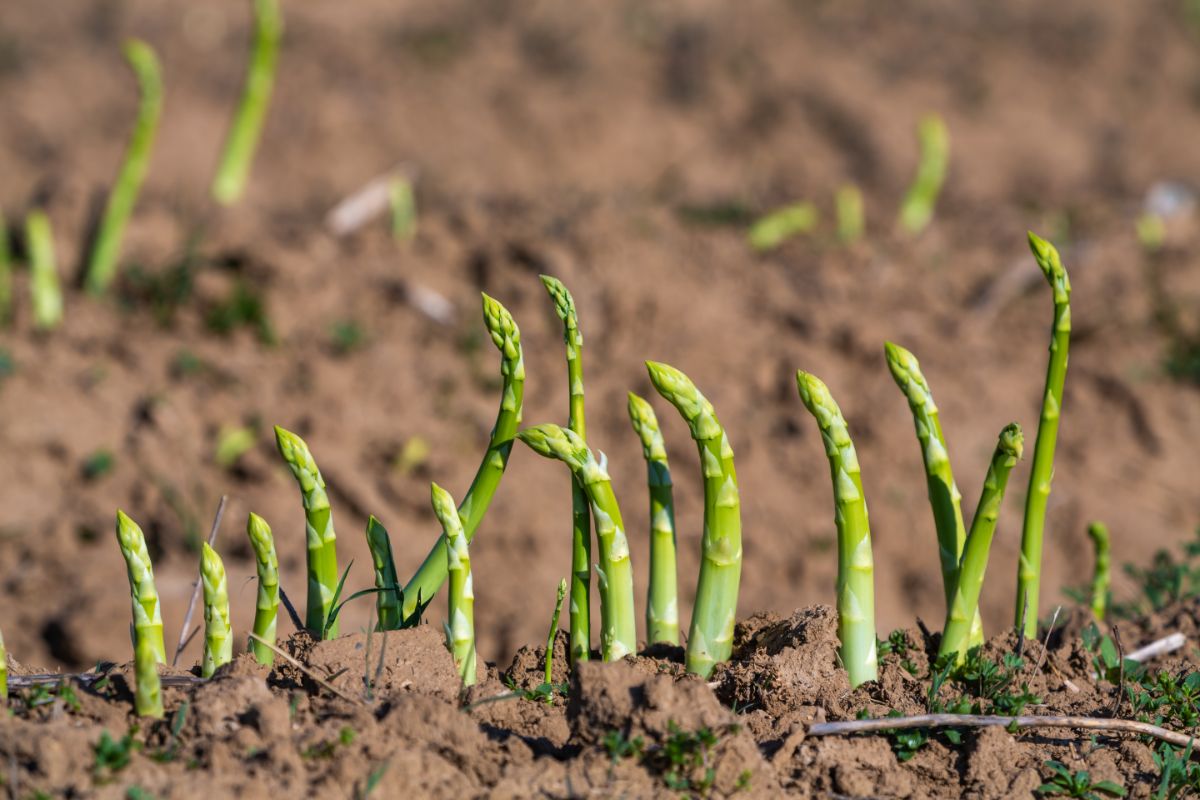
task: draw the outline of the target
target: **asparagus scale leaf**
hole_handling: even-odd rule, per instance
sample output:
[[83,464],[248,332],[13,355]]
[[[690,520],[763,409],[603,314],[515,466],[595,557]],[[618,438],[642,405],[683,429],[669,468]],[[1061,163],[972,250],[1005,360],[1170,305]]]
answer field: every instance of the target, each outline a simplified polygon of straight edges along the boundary
[[677,589],[676,549],[677,545],[674,512],[673,485],[663,437],[653,408],[646,400],[631,392],[628,396],[628,412],[632,425],[642,444],[644,458],[647,465],[647,481],[650,500],[650,571],[646,615],[646,635],[648,643],[679,644],[679,621]]
[[202,545],[201,566],[200,570],[203,587],[205,633],[201,677],[210,678],[220,667],[232,661],[232,645],[233,639],[230,618],[228,588],[226,574],[222,560],[213,548],[206,541]]
[[250,512],[247,522],[247,532],[255,558],[258,587],[253,631],[257,639],[251,639],[249,647],[259,664],[272,665],[274,660],[274,652],[266,645],[275,643],[277,636],[277,622],[279,602],[279,566],[272,531],[266,521],[256,514]]
[[402,627],[402,613],[396,569],[388,531],[377,518],[371,515],[367,523],[366,536],[374,568],[378,623],[379,631],[395,630]]
[[1101,622],[1105,619],[1111,578],[1110,555],[1110,538],[1107,526],[1097,520],[1089,524],[1087,531],[1094,547],[1094,570],[1091,591],[1091,605],[1093,613],[1097,621]]
[[445,489],[433,483],[431,487],[431,498],[434,511],[443,527],[449,582],[449,621],[446,626],[447,642],[464,687],[476,684],[476,651],[474,621],[474,598],[470,559],[467,541],[454,499]]

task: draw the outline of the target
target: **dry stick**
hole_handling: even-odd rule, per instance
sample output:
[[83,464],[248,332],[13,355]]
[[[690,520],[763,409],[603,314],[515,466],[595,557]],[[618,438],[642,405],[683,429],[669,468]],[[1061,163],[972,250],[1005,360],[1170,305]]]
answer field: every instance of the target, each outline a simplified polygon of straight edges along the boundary
[[[189,631],[197,602],[200,594],[202,582],[198,572],[193,586],[193,590],[180,632],[180,639],[172,661],[172,666],[176,665],[180,656],[196,631]],[[208,543],[210,547],[214,546],[227,501],[227,496],[222,494],[216,511],[208,539]]]
[[279,592],[281,601],[285,608],[293,624],[296,631],[305,631],[307,630],[294,606],[281,586],[280,585]]
[[[108,673],[40,673],[36,674],[9,676],[9,687],[23,689],[41,686],[53,686],[68,681],[78,682],[87,688],[105,678],[110,677]],[[162,675],[160,679],[162,686],[189,686],[207,683],[208,679],[192,675]]]
[[1162,655],[1166,655],[1182,648],[1187,644],[1187,638],[1181,632],[1176,632],[1165,637],[1148,644],[1129,654],[1124,658],[1140,663]]
[[360,701],[342,692],[325,680],[318,676],[310,669],[287,653],[253,633],[249,633],[250,638],[260,643],[291,664],[316,683],[337,697],[353,704],[360,704]]
[[1048,650],[1048,643],[1063,607],[1061,605],[1056,607],[1047,632],[1042,644],[1042,650],[1034,670],[1040,671],[1046,657]]

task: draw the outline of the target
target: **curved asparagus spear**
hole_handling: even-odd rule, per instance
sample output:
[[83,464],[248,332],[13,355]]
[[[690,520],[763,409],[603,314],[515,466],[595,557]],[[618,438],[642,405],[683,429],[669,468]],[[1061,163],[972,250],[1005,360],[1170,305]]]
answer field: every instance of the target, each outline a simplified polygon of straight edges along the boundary
[[163,88],[158,59],[152,48],[143,41],[133,39],[124,44],[124,54],[134,72],[140,88],[140,104],[134,128],[125,157],[109,196],[90,256],[86,280],[86,289],[93,294],[102,294],[115,276],[124,230],[147,172],[162,105]]
[[58,326],[63,318],[63,301],[56,263],[52,230],[49,218],[43,211],[36,210],[29,213],[26,218],[25,241],[30,273],[30,286],[35,326],[41,330],[49,330]]
[[845,419],[825,384],[813,375],[800,371],[796,374],[800,398],[818,423],[829,463],[833,485],[838,543],[837,609],[841,656],[852,687],[877,678],[877,662],[872,551],[868,515],[857,456]]
[[1110,583],[1110,541],[1108,529],[1102,522],[1094,521],[1088,525],[1088,534],[1094,544],[1095,560],[1092,587],[1092,610],[1097,621],[1103,621],[1105,617]]
[[[306,517],[307,563],[308,582],[305,625],[314,636],[321,637],[326,627],[325,623],[331,611],[339,580],[336,547],[336,536],[332,520],[330,505],[323,478],[307,445],[299,436],[278,426],[274,427],[279,452],[290,468],[300,488]],[[337,638],[337,621],[327,631],[327,638]]]
[[571,431],[552,424],[545,424],[521,430],[516,436],[540,455],[564,461],[587,492],[598,543],[598,562],[596,566],[601,602],[601,654],[604,661],[614,661],[636,652],[636,626],[634,608],[632,574],[628,545],[620,510],[611,486],[610,477],[581,438]]
[[398,587],[398,581],[389,534],[380,521],[375,516],[370,516],[366,527],[366,536],[374,567],[377,604],[378,629],[382,631],[395,630],[401,627],[401,606]]
[[957,662],[962,663],[969,649],[976,644],[970,640],[973,620],[978,619],[978,605],[998,516],[1010,472],[1022,455],[1023,447],[1023,435],[1020,426],[1013,422],[1003,429],[989,467],[964,550],[954,597],[948,609],[939,650],[939,657],[955,652]]
[[[572,546],[571,597],[569,610],[570,630],[570,651],[572,664],[588,660],[590,653],[590,593],[591,535],[587,493],[572,474]],[[566,349],[569,393],[569,429],[586,441],[586,429],[584,409],[584,390],[582,378],[582,337],[573,298],[560,280],[543,274],[540,279],[553,300],[556,313],[563,324]]]
[[[484,320],[493,342],[501,353],[502,393],[500,407],[487,450],[472,483],[459,508],[459,512],[468,542],[472,540],[498,486],[511,452],[514,437],[521,421],[525,374],[519,329],[509,312],[496,300],[483,293]],[[414,618],[418,603],[427,604],[440,588],[447,576],[444,535],[434,546],[418,570],[403,588],[403,618]]]
[[0,703],[3,703],[7,698],[7,681],[8,669],[7,654],[4,645],[2,633],[0,633]]
[[[961,508],[961,495],[955,482],[937,408],[927,381],[921,371],[919,363],[910,351],[888,341],[885,345],[886,362],[897,384],[905,394],[913,416],[917,437],[921,446],[929,499],[934,518],[947,612],[952,606],[966,535],[966,529]],[[971,645],[983,644],[982,621],[977,612],[972,624]]]
[[473,584],[468,546],[462,523],[453,498],[446,490],[432,482],[431,487],[431,498],[434,511],[443,528],[449,581],[449,621],[446,627],[447,643],[464,686],[474,685],[476,681],[476,653],[473,609],[474,605]]
[[1045,513],[1051,487],[1055,446],[1060,419],[1068,357],[1071,322],[1069,302],[1070,282],[1057,251],[1051,244],[1029,231],[1029,242],[1036,260],[1052,288],[1055,313],[1042,409],[1035,444],[1029,484],[1026,498],[1015,611],[1016,624],[1023,629],[1027,637],[1036,636],[1039,605],[1039,596]]
[[560,609],[567,590],[567,581],[564,577],[560,582],[556,595],[556,600],[546,644],[544,667],[545,683],[548,684],[552,683],[553,663],[554,645],[559,626]]
[[646,400],[631,392],[628,396],[628,411],[634,430],[640,438],[647,467],[647,480],[650,499],[650,572],[646,616],[646,636],[649,644],[664,642],[673,645],[679,645],[679,630],[676,559],[676,535],[673,500],[673,486],[663,438],[653,408]]
[[740,501],[733,450],[711,404],[684,373],[664,363],[647,362],[649,376],[656,390],[678,410],[688,424],[693,439],[697,442],[704,481],[704,528],[702,540],[702,557],[686,652],[687,671],[708,677],[716,663],[727,660],[731,654],[742,562]]
[[131,592],[133,619],[131,634],[135,651],[144,649],[152,655],[155,662],[162,664],[166,663],[159,598],[154,581],[153,569],[143,533],[138,524],[118,509],[117,514],[116,531],[120,548],[126,563]]
[[232,661],[232,645],[233,639],[230,621],[228,586],[223,562],[215,550],[204,541],[202,548],[200,571],[203,585],[205,635],[202,664],[202,677],[210,678],[218,668]]
[[[247,523],[247,533],[255,555],[258,589],[253,631],[258,638],[272,645],[276,642],[279,599],[279,569],[273,536],[270,527],[264,519],[256,514],[250,512]],[[249,647],[258,662],[265,665],[273,664],[274,652],[265,644],[255,639],[251,639]]]

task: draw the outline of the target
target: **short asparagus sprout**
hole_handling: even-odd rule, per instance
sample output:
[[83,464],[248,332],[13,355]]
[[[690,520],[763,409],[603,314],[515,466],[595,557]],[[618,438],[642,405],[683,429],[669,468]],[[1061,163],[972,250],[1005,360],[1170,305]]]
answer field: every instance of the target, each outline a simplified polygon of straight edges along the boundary
[[211,678],[215,671],[232,660],[232,647],[233,639],[230,618],[228,589],[225,569],[221,558],[213,548],[206,541],[202,545],[201,566],[200,570],[203,588],[205,635],[202,664],[202,677]]
[[1091,591],[1092,595],[1091,605],[1093,613],[1097,621],[1102,622],[1105,618],[1110,587],[1110,540],[1108,528],[1102,522],[1094,521],[1088,525],[1087,532],[1094,545],[1095,560]]
[[564,577],[560,582],[557,591],[555,604],[547,640],[544,665],[545,683],[552,684],[553,660],[554,646],[559,627],[560,610],[567,591],[567,581]]
[[872,550],[868,514],[857,456],[845,419],[825,384],[815,376],[799,370],[797,380],[800,398],[818,422],[832,477],[838,544],[837,607],[841,658],[852,688],[877,678],[877,661]]
[[755,221],[748,232],[748,242],[755,251],[764,252],[774,249],[796,235],[810,232],[816,227],[818,220],[817,209],[811,202],[800,202],[780,208],[771,212]]
[[253,632],[258,639],[251,639],[249,648],[259,664],[270,665],[274,663],[274,652],[266,645],[275,643],[277,636],[277,624],[279,601],[279,566],[272,532],[267,522],[256,514],[250,512],[247,523],[247,532],[255,557],[258,586]]
[[835,199],[837,222],[837,234],[840,241],[844,244],[853,244],[862,238],[865,228],[862,193],[855,184],[847,184],[838,189]]
[[[588,495],[577,478],[572,473],[572,548],[571,597],[569,610],[570,632],[570,654],[572,664],[588,660],[590,655],[590,620],[591,534]],[[583,340],[572,295],[558,279],[542,274],[541,279],[555,305],[555,312],[563,324],[566,349],[569,396],[569,429],[586,441],[586,428],[584,408],[584,389],[582,377],[582,350]]]
[[431,486],[431,498],[434,511],[443,528],[449,580],[449,621],[446,625],[447,644],[464,687],[476,684],[476,653],[474,619],[474,602],[473,585],[468,545],[462,523],[453,497],[444,489],[433,482]]
[[278,450],[290,468],[300,488],[306,517],[307,561],[308,588],[305,625],[314,636],[321,637],[328,627],[326,636],[331,639],[337,637],[337,624],[326,626],[337,591],[339,579],[336,549],[336,536],[324,480],[306,443],[299,436],[275,425],[275,431]]
[[932,219],[937,200],[943,184],[949,161],[949,137],[947,129],[941,117],[931,113],[921,120],[918,127],[918,134],[920,153],[917,173],[902,203],[898,220],[900,227],[910,234],[917,234],[924,230]]
[[[4,645],[2,633],[0,633],[0,703],[6,701],[7,697],[8,670],[7,653]],[[555,621],[557,621],[557,608],[556,606]],[[561,593],[559,599],[561,603]]]
[[1015,610],[1016,623],[1028,637],[1036,636],[1045,518],[1045,514],[1051,487],[1054,457],[1063,399],[1071,326],[1069,277],[1054,246],[1030,231],[1028,239],[1035,258],[1053,290],[1054,318],[1042,408],[1034,449],[1029,485],[1026,498]]
[[417,209],[415,195],[412,182],[407,177],[394,177],[389,184],[389,201],[391,216],[391,226],[393,238],[398,242],[410,241],[415,237],[417,228]]
[[8,323],[12,318],[12,256],[7,221],[0,211],[0,324]]
[[954,598],[948,609],[938,656],[956,655],[956,662],[962,663],[971,647],[976,646],[971,640],[972,623],[978,616],[978,605],[999,513],[1010,472],[1023,454],[1023,434],[1018,424],[1012,422],[1002,430],[986,476],[962,557]]
[[135,708],[138,716],[163,717],[161,682],[156,666],[166,663],[159,598],[155,585],[152,567],[143,532],[133,520],[118,509],[116,531],[119,545],[126,562],[131,592],[133,619],[131,630],[135,659]]
[[[948,451],[939,418],[939,414],[928,383],[915,356],[903,347],[889,342],[885,346],[886,361],[895,381],[907,398],[913,417],[922,453],[927,482],[928,494],[934,518],[947,611],[952,606],[966,535],[966,529],[961,508],[961,495],[953,477]],[[970,636],[972,646],[983,643],[982,622],[977,613]]]
[[52,230],[50,220],[43,211],[32,211],[26,218],[26,247],[31,275],[31,288],[34,322],[37,329],[48,330],[58,327],[63,317],[63,300],[57,271]]
[[677,591],[676,542],[672,480],[664,442],[655,413],[648,401],[631,392],[628,396],[628,412],[634,430],[640,438],[647,467],[647,479],[650,502],[650,572],[646,616],[646,635],[648,643],[679,644],[679,621]]
[[384,631],[399,629],[402,625],[401,606],[396,569],[388,531],[376,517],[370,516],[367,524],[366,533],[367,543],[373,562],[377,603],[378,629]]
[[[490,437],[488,448],[458,511],[469,543],[473,539],[504,473],[516,433],[521,421],[525,374],[519,329],[509,312],[497,301],[484,293],[483,298],[484,320],[494,344],[502,352],[501,373],[503,382],[499,412]],[[437,593],[447,577],[444,538],[440,538],[417,571],[403,588],[403,615],[405,619],[419,619],[418,603],[425,604]]]
[[585,488],[596,530],[598,557],[596,566],[601,604],[601,654],[604,661],[615,661],[636,652],[636,626],[634,606],[632,573],[628,545],[620,509],[612,489],[610,478],[603,465],[597,460],[582,438],[571,431],[552,424],[544,424],[520,431],[516,436],[538,454],[563,461]]
[[687,423],[699,450],[704,486],[704,525],[702,541],[702,557],[686,651],[686,665],[689,672],[708,677],[716,664],[727,660],[731,656],[742,563],[742,546],[740,500],[733,450],[711,404],[684,373],[664,363],[647,362],[650,380],[661,396],[675,406]]
[[283,22],[278,0],[254,0],[255,30],[250,61],[242,96],[226,141],[219,166],[212,187],[213,197],[224,206],[237,202],[243,192],[264,121],[273,87],[279,43],[283,32]]
[[148,169],[162,106],[163,88],[159,62],[153,49],[143,41],[132,39],[125,44],[124,53],[137,79],[140,90],[140,103],[137,117],[125,157],[107,202],[90,256],[86,279],[86,287],[92,294],[102,294],[115,278],[124,231]]

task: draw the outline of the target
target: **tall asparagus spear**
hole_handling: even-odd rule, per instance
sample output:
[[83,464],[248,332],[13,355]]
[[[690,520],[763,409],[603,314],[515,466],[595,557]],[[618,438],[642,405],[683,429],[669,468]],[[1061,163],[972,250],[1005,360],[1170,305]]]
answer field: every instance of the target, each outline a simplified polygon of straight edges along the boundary
[[202,676],[207,678],[212,676],[219,667],[232,661],[232,645],[233,639],[230,621],[228,586],[223,562],[215,550],[205,541],[202,545],[201,566],[200,570],[203,586],[205,637],[202,664]]
[[634,609],[632,573],[628,545],[620,510],[611,486],[610,477],[583,440],[573,432],[552,424],[545,424],[521,430],[516,436],[540,455],[562,461],[568,466],[587,492],[598,543],[598,562],[596,566],[601,602],[601,656],[606,661],[614,661],[636,652],[636,625]]
[[[569,615],[570,625],[570,651],[572,664],[588,660],[590,653],[590,594],[591,534],[587,494],[577,479],[572,473],[572,562]],[[556,313],[563,324],[566,349],[569,395],[569,429],[586,441],[586,429],[584,409],[584,389],[582,377],[582,348],[583,342],[573,298],[561,280],[542,274],[541,280],[554,303]]]
[[1026,499],[1015,608],[1016,624],[1023,629],[1027,637],[1036,636],[1039,605],[1039,596],[1045,515],[1053,474],[1054,455],[1063,399],[1071,327],[1069,278],[1057,251],[1051,244],[1029,231],[1029,243],[1038,264],[1052,288],[1055,313],[1042,409],[1035,444],[1029,484]]
[[1087,532],[1093,543],[1095,556],[1094,571],[1091,591],[1092,595],[1091,606],[1096,620],[1101,622],[1105,619],[1110,583],[1110,541],[1108,528],[1101,522],[1095,521],[1088,525]]
[[646,400],[631,392],[628,396],[628,411],[634,430],[640,438],[647,467],[647,480],[650,499],[650,572],[646,616],[646,635],[648,643],[664,642],[673,645],[679,645],[679,622],[677,592],[676,549],[676,535],[673,499],[673,486],[663,438],[653,408]]
[[30,288],[32,297],[34,325],[41,330],[49,330],[58,326],[63,318],[63,301],[56,263],[52,230],[48,216],[42,210],[34,210],[27,215],[25,232],[28,260],[31,276]]
[[[331,611],[339,580],[336,550],[336,537],[324,480],[306,443],[299,436],[275,425],[275,431],[278,450],[292,471],[301,491],[306,519],[307,559],[308,587],[305,625],[314,636],[321,637],[326,627],[325,623]],[[337,621],[327,631],[328,638],[337,638]]]
[[[511,452],[514,437],[521,421],[525,374],[519,329],[509,312],[497,300],[483,294],[484,320],[494,344],[501,352],[502,395],[499,410],[486,452],[473,481],[459,508],[459,512],[468,542],[472,540],[498,486]],[[447,576],[444,537],[438,540],[417,571],[404,587],[403,600],[403,618],[413,618],[418,603],[427,604],[440,588]]]
[[697,443],[704,481],[704,528],[702,540],[702,557],[686,652],[686,664],[689,672],[708,677],[717,663],[727,660],[731,654],[742,562],[740,499],[733,450],[711,404],[684,373],[664,363],[647,362],[649,376],[656,390],[678,410],[689,426],[692,437]]
[[978,605],[998,516],[1010,472],[1022,455],[1023,435],[1020,426],[1013,422],[1003,429],[986,476],[969,535],[966,541],[953,600],[948,608],[938,656],[955,653],[957,662],[962,663],[968,651],[975,643],[970,641],[973,620],[978,619]]
[[143,533],[139,525],[118,509],[116,528],[118,542],[126,563],[131,592],[133,619],[131,634],[135,650],[143,649],[152,654],[155,662],[162,664],[166,663],[160,603],[154,580],[153,569]]
[[[247,532],[255,557],[258,582],[258,589],[253,631],[256,636],[270,644],[274,644],[276,640],[277,619],[279,602],[279,569],[273,536],[270,527],[264,519],[256,514],[250,512],[247,523]],[[274,660],[274,652],[265,644],[255,639],[250,639],[250,648],[259,664],[272,665]]]
[[[0,633],[0,704],[7,700],[7,681],[8,673],[7,654],[4,645],[2,633]],[[556,610],[556,619],[557,617],[557,608]]]
[[[905,394],[913,416],[917,437],[921,446],[930,504],[933,511],[947,612],[952,605],[966,536],[966,529],[961,508],[961,495],[955,482],[937,408],[927,381],[915,356],[903,347],[887,341],[885,345],[886,362],[897,384]],[[971,646],[984,643],[981,617],[976,613],[971,632]]]
[[453,497],[444,489],[433,482],[431,486],[431,498],[434,511],[443,528],[449,580],[449,621],[446,626],[447,642],[464,687],[476,684],[476,650],[473,608],[474,604],[473,584],[468,546],[462,523]]
[[837,609],[841,656],[852,687],[877,678],[877,662],[872,551],[868,514],[857,456],[845,419],[825,384],[815,376],[800,370],[797,374],[798,391],[804,404],[817,421],[829,462],[833,486],[838,545]]
[[398,590],[398,581],[389,534],[380,521],[375,516],[370,516],[366,527],[366,536],[374,567],[379,631],[395,630],[401,627],[401,605]]

